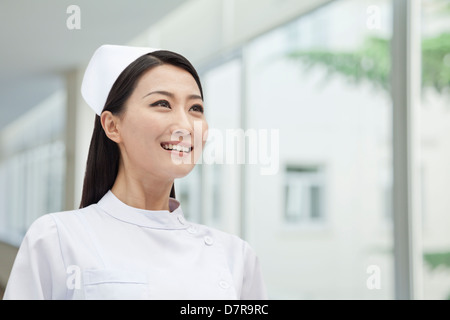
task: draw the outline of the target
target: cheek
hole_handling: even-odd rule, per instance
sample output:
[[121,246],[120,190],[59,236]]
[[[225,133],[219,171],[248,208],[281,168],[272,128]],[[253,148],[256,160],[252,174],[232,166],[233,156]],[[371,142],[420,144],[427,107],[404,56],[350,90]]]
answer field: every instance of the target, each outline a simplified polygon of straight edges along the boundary
[[[200,144],[203,148],[205,145],[208,134],[208,125],[206,121],[204,119],[198,126],[194,126],[195,131],[194,133],[194,137],[196,137],[195,145],[199,146]],[[198,136],[198,140],[197,138]]]
[[[158,122],[153,119],[148,119],[148,117],[137,118],[129,119],[123,127],[123,132],[124,144],[134,148],[136,148],[135,152],[142,152],[147,149],[155,140],[157,136],[159,131]],[[144,149],[141,148],[144,147]]]

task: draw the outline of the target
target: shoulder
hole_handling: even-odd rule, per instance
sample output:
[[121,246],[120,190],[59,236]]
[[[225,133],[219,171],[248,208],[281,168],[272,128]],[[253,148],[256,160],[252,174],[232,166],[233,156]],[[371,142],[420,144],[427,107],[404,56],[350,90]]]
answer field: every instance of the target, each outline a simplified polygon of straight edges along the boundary
[[39,217],[31,224],[26,233],[23,241],[31,242],[35,242],[42,241],[47,238],[51,235],[57,233],[56,223],[50,214],[46,214]]
[[91,205],[83,208],[72,210],[57,212],[48,214],[55,222],[57,226],[61,228],[72,229],[78,229],[75,227],[79,226],[83,228],[86,226],[86,222],[94,223],[101,219],[105,217],[104,211],[96,204]]
[[43,239],[52,235],[58,235],[61,226],[66,225],[72,224],[76,223],[76,220],[79,220],[79,215],[82,215],[92,210],[92,208],[84,208],[82,209],[70,210],[51,213],[45,214],[36,219],[30,226],[27,231],[25,235],[25,239],[36,241]]

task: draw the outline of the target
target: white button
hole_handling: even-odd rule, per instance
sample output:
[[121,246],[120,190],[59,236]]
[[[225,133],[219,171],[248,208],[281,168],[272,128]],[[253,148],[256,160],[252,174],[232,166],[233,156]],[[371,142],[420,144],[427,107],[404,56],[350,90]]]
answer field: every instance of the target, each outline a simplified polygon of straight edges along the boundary
[[178,215],[178,217],[177,217],[179,221],[181,224],[185,224],[186,222],[186,221],[182,215]]
[[193,234],[197,233],[197,231],[196,227],[191,225],[187,230],[189,233]]
[[228,289],[230,286],[228,282],[222,280],[222,281],[219,282],[219,286],[224,289]]
[[204,239],[205,244],[211,246],[213,243],[214,242],[212,238],[208,236],[205,236]]

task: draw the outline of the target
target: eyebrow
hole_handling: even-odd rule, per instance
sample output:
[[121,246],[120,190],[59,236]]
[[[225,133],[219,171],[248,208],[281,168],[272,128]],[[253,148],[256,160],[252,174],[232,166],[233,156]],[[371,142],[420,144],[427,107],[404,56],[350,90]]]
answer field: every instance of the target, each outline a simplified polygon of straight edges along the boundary
[[[149,93],[142,97],[144,98],[152,94],[161,94],[167,96],[171,98],[173,98],[176,96],[172,93],[167,91],[161,91],[157,90],[159,91],[153,91]],[[188,99],[198,99],[203,100],[201,96],[196,94],[192,94],[188,96]]]

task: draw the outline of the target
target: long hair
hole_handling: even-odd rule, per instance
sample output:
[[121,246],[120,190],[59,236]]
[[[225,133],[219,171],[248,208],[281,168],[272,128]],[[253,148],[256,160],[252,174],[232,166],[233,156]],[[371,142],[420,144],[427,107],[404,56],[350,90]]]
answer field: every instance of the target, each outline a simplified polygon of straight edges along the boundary
[[[120,153],[118,145],[107,137],[101,124],[100,116],[96,114],[94,128],[89,149],[83,186],[80,208],[86,207],[99,201],[112,187],[116,179],[119,167]],[[200,90],[201,96],[203,99],[203,93],[200,79],[195,69],[189,61],[181,55],[170,51],[160,50],[141,56],[124,69],[115,82],[112,87],[107,98],[103,111],[109,111],[115,115],[119,115],[124,112],[124,105],[136,87],[139,80],[144,73],[154,67],[167,64],[175,66],[183,69],[191,74],[195,80]],[[175,189],[173,185],[169,196],[175,198]]]

